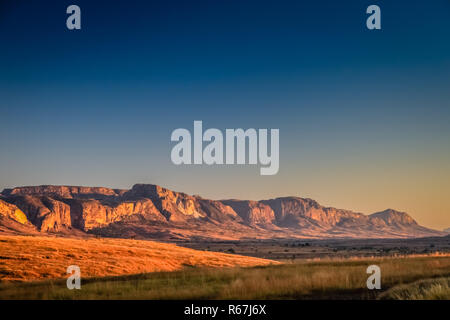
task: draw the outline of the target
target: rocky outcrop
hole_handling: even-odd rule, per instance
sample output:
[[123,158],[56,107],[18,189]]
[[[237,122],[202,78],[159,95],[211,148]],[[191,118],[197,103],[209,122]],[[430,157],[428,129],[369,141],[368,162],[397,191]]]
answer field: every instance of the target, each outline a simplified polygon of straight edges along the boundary
[[353,212],[348,210],[344,210],[324,207],[320,205],[315,201],[311,199],[295,197],[285,197],[260,201],[263,203],[268,205],[274,210],[277,223],[283,226],[290,227],[304,226],[308,224],[314,223],[318,226],[322,226],[333,227],[345,219],[358,219],[363,218],[362,214]]
[[398,211],[392,209],[388,209],[383,211],[375,213],[370,215],[369,218],[372,223],[376,223],[377,225],[396,226],[418,226],[417,222],[410,216],[407,213]]
[[22,187],[4,190],[1,195],[0,213],[5,219],[34,226],[42,232],[85,232],[98,234],[103,236],[178,239],[184,240],[205,238],[214,239],[264,238],[281,237],[290,238],[357,237],[361,238],[416,237],[444,235],[445,233],[422,227],[406,213],[389,209],[369,215],[336,208],[324,207],[314,200],[297,197],[285,197],[260,201],[238,200],[211,200],[174,191],[156,185],[144,184],[136,184],[129,190],[94,187],[48,186]]
[[56,232],[68,229],[75,228],[85,231],[95,228],[102,227],[114,222],[120,221],[137,213],[149,221],[164,221],[165,219],[156,208],[150,199],[142,199],[134,201],[117,201],[97,200],[99,194],[94,194],[93,199],[85,199],[86,193],[81,194],[79,199],[77,195],[71,194],[70,198],[62,198],[59,192],[56,199],[50,197],[48,192],[45,196],[40,196],[36,193],[25,193],[25,196],[17,192],[5,198],[10,202],[25,212],[28,218],[40,231],[49,232]]
[[29,224],[29,222],[25,214],[16,206],[12,204],[6,202],[0,199],[0,216],[13,220],[22,224]]
[[65,203],[46,196],[17,195],[6,198],[7,200],[15,205],[23,211],[27,216],[28,220],[40,230],[45,232],[50,231],[60,231],[63,229],[71,226],[71,218],[70,207]]
[[271,207],[261,202],[244,200],[225,200],[221,202],[231,207],[247,224],[252,225],[272,225],[275,221],[275,214]]
[[203,218],[207,216],[201,209],[201,207],[196,198],[183,193],[173,191],[156,185],[137,184],[132,187],[132,189],[124,194],[125,199],[147,198],[152,200],[159,211],[165,216],[168,221],[181,222],[188,220],[190,218]]
[[126,219],[133,215],[140,215],[149,221],[165,221],[164,218],[156,208],[151,200],[147,199],[141,199],[143,200],[121,202],[114,205],[108,205],[96,200],[80,200],[72,201],[72,207],[76,216],[78,217],[77,226],[78,227],[85,231],[105,226],[115,222],[121,221]]

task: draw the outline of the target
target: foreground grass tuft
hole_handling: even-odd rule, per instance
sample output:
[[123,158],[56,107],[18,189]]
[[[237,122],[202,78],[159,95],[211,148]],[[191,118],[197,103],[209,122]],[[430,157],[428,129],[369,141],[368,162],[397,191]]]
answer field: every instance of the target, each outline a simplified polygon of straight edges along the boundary
[[396,286],[386,292],[380,296],[380,299],[412,300],[450,300],[450,277],[443,278],[423,280],[412,283],[412,284]]

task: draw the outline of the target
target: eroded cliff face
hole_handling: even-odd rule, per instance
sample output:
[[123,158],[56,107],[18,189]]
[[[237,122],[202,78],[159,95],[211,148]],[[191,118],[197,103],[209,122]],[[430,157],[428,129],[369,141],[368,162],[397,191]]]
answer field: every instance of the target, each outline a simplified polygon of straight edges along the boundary
[[96,187],[46,186],[22,187],[4,190],[1,195],[0,215],[19,223],[32,225],[42,232],[60,232],[70,230],[77,230],[109,236],[136,236],[156,238],[161,237],[188,239],[202,237],[213,239],[224,239],[284,237],[399,237],[442,235],[437,231],[428,229],[418,225],[408,214],[390,209],[370,215],[340,209],[323,207],[314,200],[295,197],[286,197],[260,201],[238,200],[211,200],[174,191],[156,185],[144,184],[136,184],[129,190]]
[[63,202],[50,198],[46,197],[41,200],[43,204],[47,210],[44,209],[45,213],[41,216],[38,217],[40,226],[39,227],[41,231],[59,231],[63,229],[67,228],[71,226],[71,215],[70,206]]
[[105,226],[111,223],[123,220],[130,216],[138,214],[150,221],[166,221],[156,208],[151,200],[147,199],[143,199],[134,201],[112,202],[108,202],[92,199],[76,199],[72,198],[56,200],[47,196],[30,195],[20,196],[16,195],[7,199],[25,212],[26,212],[30,221],[41,231],[47,232],[48,231],[57,232],[66,229],[77,228],[83,231],[87,231],[94,228]]
[[106,226],[112,223],[124,220],[134,215],[140,215],[144,217],[149,221],[165,221],[164,217],[161,214],[156,208],[151,200],[147,199],[141,199],[143,200],[131,201],[126,201],[111,205],[107,205],[97,200],[90,200],[78,201],[80,210],[79,214],[81,218],[78,225],[85,231],[101,227]]
[[25,214],[16,206],[6,202],[0,199],[0,216],[7,217],[5,218],[11,219],[22,224],[29,224],[29,222]]
[[223,203],[231,207],[243,220],[245,222],[250,225],[263,225],[272,225],[275,221],[275,214],[271,207],[261,202],[256,201],[242,200],[224,200]]
[[285,197],[274,199],[260,201],[263,203],[268,205],[274,210],[277,223],[287,226],[294,226],[298,223],[302,224],[303,220],[318,222],[319,225],[331,227],[336,225],[345,219],[360,219],[364,217],[364,215],[357,213],[351,211],[333,208],[327,208],[320,205],[314,200],[295,197]]
[[178,222],[182,222],[189,218],[203,218],[207,216],[201,209],[201,207],[196,198],[183,193],[171,191],[171,190],[155,185],[136,184],[132,188],[132,189],[124,194],[124,199],[129,199],[144,198],[151,199],[154,203],[157,209],[165,216],[168,221]]
[[45,232],[50,231],[60,231],[63,229],[71,226],[71,218],[70,207],[65,203],[45,196],[19,195],[15,195],[7,198],[10,203],[12,203],[22,210],[26,215],[28,220],[40,230]]

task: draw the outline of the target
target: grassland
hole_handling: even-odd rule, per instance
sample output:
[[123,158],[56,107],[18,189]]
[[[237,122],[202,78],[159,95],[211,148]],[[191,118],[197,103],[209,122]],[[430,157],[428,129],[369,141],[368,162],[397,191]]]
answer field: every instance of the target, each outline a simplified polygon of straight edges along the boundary
[[160,243],[152,241],[117,239],[81,239],[54,237],[32,236],[0,236],[0,281],[26,281],[65,278],[67,267],[71,265],[78,265],[81,269],[83,278],[137,274],[153,272],[181,270],[186,267],[210,267],[215,268],[240,266],[245,267],[273,264],[278,264],[278,262],[257,258],[215,252],[201,251],[177,246],[173,244]]
[[[229,268],[209,268],[187,267],[181,270],[172,272],[160,272],[114,277],[82,279],[82,290],[67,290],[65,280],[57,280],[22,283],[0,283],[0,299],[370,299],[383,298],[405,299],[417,297],[408,295],[404,290],[414,288],[419,280],[430,279],[427,283],[439,283],[450,277],[450,254],[400,257],[364,258],[308,261],[246,268],[239,267]],[[366,286],[366,267],[375,264],[381,267],[382,290],[368,290]],[[423,298],[438,298],[450,299],[443,289],[438,296],[429,294],[423,296]]]
[[445,278],[441,278],[424,280],[417,281],[411,284],[400,285],[395,287],[380,295],[380,299],[412,300],[450,300],[450,277]]

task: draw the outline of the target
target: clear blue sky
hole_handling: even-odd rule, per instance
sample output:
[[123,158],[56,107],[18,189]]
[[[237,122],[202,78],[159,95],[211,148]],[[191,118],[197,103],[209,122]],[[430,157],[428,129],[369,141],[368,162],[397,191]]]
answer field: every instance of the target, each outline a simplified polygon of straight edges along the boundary
[[[258,199],[284,195],[295,195],[312,197],[327,205],[369,212],[392,207],[409,212],[421,222],[434,227],[450,227],[450,204],[447,198],[450,191],[450,2],[446,0],[424,1],[211,1],[1,1],[0,9],[0,188],[24,185],[49,184],[90,185],[128,188],[136,182],[155,183],[179,190],[214,198],[245,198]],[[170,132],[179,127],[192,128],[193,120],[203,120],[204,127],[229,128],[280,128],[280,173],[272,177],[260,177],[258,168],[250,166],[212,167],[174,166],[170,160]],[[365,28],[366,7],[377,3],[382,9],[382,30],[370,31]],[[65,28],[66,6],[78,4],[82,12],[82,31],[70,31]]]

